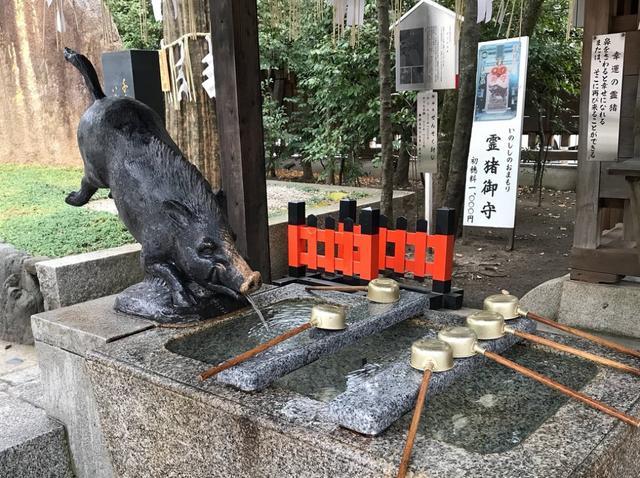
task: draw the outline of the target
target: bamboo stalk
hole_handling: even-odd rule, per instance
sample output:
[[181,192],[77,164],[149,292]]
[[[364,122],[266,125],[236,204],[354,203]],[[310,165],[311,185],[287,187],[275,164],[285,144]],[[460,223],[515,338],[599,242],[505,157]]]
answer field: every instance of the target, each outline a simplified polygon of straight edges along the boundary
[[358,286],[338,285],[335,286],[309,286],[305,287],[305,291],[312,291],[316,290],[321,291],[338,291],[342,292],[363,291],[367,291],[369,286]]
[[560,351],[572,354],[590,361],[625,372],[640,376],[640,369],[598,355],[544,338],[536,335],[513,329],[509,329],[511,333],[526,340],[553,348]]
[[312,324],[308,322],[302,325],[292,329],[266,342],[259,345],[254,348],[226,361],[219,365],[209,369],[199,375],[199,379],[203,381],[208,379],[222,371],[232,367],[240,363],[245,361],[258,354],[312,327]]
[[407,441],[404,448],[397,476],[397,478],[404,478],[407,472],[412,451],[420,420],[431,375],[431,370],[425,368],[418,396],[409,430],[407,437]]
[[607,347],[618,352],[624,353],[640,359],[640,351],[628,348],[606,339],[593,335],[589,333],[557,322],[543,317],[531,312],[527,312],[526,317],[538,322],[563,331],[583,338],[599,345]]
[[482,349],[481,352],[484,356],[496,362],[539,382],[585,404],[608,415],[618,419],[628,424],[636,427],[640,426],[640,419],[628,415],[588,396],[572,389],[532,370],[511,361],[495,353]]

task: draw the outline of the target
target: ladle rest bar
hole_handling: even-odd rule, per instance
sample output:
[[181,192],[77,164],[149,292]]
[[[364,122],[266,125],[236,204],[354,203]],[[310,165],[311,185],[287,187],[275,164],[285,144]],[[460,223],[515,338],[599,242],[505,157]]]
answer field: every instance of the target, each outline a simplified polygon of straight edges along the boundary
[[[367,435],[379,435],[404,414],[413,409],[421,382],[422,374],[409,366],[409,352],[395,362],[382,370],[368,381],[366,386],[350,389],[338,396],[330,403],[328,412],[331,420],[343,427]],[[457,377],[469,373],[475,368],[489,360],[478,355],[464,359],[457,359],[454,369],[433,375],[430,381],[427,399],[447,388]],[[464,325],[464,318],[451,319],[443,314],[433,313],[434,329],[424,338],[436,338],[438,330],[453,325]],[[499,353],[509,348],[521,340],[512,334],[498,339],[481,343],[487,350]],[[535,331],[535,323],[529,319],[522,318],[510,321],[509,325],[515,329],[530,332]],[[430,320],[432,312],[427,310],[425,317]]]
[[[219,373],[215,378],[217,382],[229,385],[244,391],[256,391],[264,389],[279,378],[322,357],[354,343],[366,336],[377,333],[402,321],[422,314],[426,306],[427,297],[422,294],[405,291],[400,291],[400,301],[392,304],[379,304],[369,303],[362,297],[344,294],[347,300],[340,303],[351,306],[347,312],[347,328],[342,331],[328,331],[312,329],[281,343],[246,361]],[[309,296],[301,285],[290,285],[282,288],[292,288],[291,291],[299,291],[298,297]],[[332,294],[342,294],[337,291]]]

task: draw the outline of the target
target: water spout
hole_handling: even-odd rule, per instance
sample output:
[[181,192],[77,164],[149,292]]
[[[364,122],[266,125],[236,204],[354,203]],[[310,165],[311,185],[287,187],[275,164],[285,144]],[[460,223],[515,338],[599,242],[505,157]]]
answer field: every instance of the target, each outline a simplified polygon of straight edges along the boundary
[[252,306],[256,313],[266,330],[270,330],[267,322],[262,313],[253,300],[250,296],[251,295],[246,295],[244,296],[251,306]]

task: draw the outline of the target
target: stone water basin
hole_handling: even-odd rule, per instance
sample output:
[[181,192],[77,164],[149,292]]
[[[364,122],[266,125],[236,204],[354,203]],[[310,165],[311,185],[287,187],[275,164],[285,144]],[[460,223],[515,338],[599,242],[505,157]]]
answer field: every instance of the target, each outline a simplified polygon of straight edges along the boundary
[[334,352],[422,313],[427,300],[424,295],[407,291],[401,291],[401,300],[393,304],[370,304],[363,295],[339,293],[329,294],[315,294],[304,291],[304,286],[290,285],[255,295],[254,301],[262,312],[270,328],[265,328],[254,311],[246,309],[214,324],[198,328],[169,341],[165,348],[173,353],[211,365],[215,365],[234,357],[293,328],[309,321],[313,305],[323,302],[343,305],[347,310],[347,329],[339,331],[327,331],[313,328],[289,339],[248,360],[220,373],[214,378],[217,382],[227,384],[244,391],[262,390],[281,377],[324,356]]
[[[191,330],[155,328],[106,344],[90,354],[88,366],[104,433],[116,470],[123,476],[141,476],[148,472],[170,476],[230,476],[249,477],[296,476],[314,477],[329,476],[395,476],[411,416],[410,409],[394,409],[400,393],[420,380],[420,373],[407,368],[410,335],[433,335],[439,326],[462,322],[462,318],[451,313],[415,312],[418,302],[400,311],[407,317],[378,330],[349,327],[358,334],[347,344],[345,334],[318,338],[322,351],[304,344],[304,360],[290,350],[284,350],[265,361],[248,364],[250,372],[278,371],[261,390],[247,393],[216,379],[200,383],[196,375],[234,351],[191,350],[186,345],[225,323],[206,324]],[[410,465],[415,477],[608,477],[633,476],[640,434],[620,422],[561,396],[502,367],[486,361],[469,373],[452,379],[440,393],[428,397]],[[504,355],[631,414],[640,413],[640,381],[636,377],[593,366],[575,358],[528,345],[515,345]],[[307,294],[302,287],[287,286],[254,296],[262,311],[274,304],[309,306],[306,300],[349,303],[354,310],[362,306],[363,297],[338,293]],[[377,436],[364,436],[342,427],[335,410],[356,418],[393,416]],[[604,352],[579,340],[552,335],[556,339],[598,353]],[[248,311],[241,314],[249,333],[257,323]],[[113,321],[126,320],[105,310],[99,313]],[[355,324],[367,322],[371,315],[365,312]],[[292,369],[285,373],[273,364],[284,364]],[[149,446],[154,438],[162,447]]]
[[[455,379],[448,385],[446,393],[433,394],[429,398],[419,434],[479,453],[493,453],[509,450],[526,438],[541,424],[567,402],[568,398],[492,362],[487,361],[482,367]],[[432,336],[441,325],[421,316],[408,319],[304,366],[275,380],[272,387],[288,390],[320,402],[329,403],[348,389],[366,389],[376,381],[376,375],[392,364],[407,360],[407,353],[412,342],[426,336]],[[166,348],[171,352],[213,365],[220,363],[307,321],[312,307],[319,302],[328,302],[319,298],[295,298],[280,301],[260,308],[270,328],[265,328],[255,312],[248,310],[215,326],[168,342]],[[559,355],[544,349],[517,344],[506,350],[504,356],[579,390],[595,376],[598,368],[588,362],[568,355]],[[314,341],[314,334],[305,334],[282,343],[281,351],[293,350]],[[361,296],[353,296],[352,308],[361,301]],[[411,414],[405,414],[401,420],[408,423]],[[419,381],[420,373],[410,371],[415,377]]]

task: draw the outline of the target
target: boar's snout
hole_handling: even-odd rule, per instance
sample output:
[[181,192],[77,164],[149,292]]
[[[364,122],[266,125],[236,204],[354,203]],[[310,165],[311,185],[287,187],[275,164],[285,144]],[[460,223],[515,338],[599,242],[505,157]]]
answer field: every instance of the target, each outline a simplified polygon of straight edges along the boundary
[[255,271],[251,273],[241,285],[239,291],[242,295],[246,295],[260,288],[262,284],[261,275],[259,272]]

